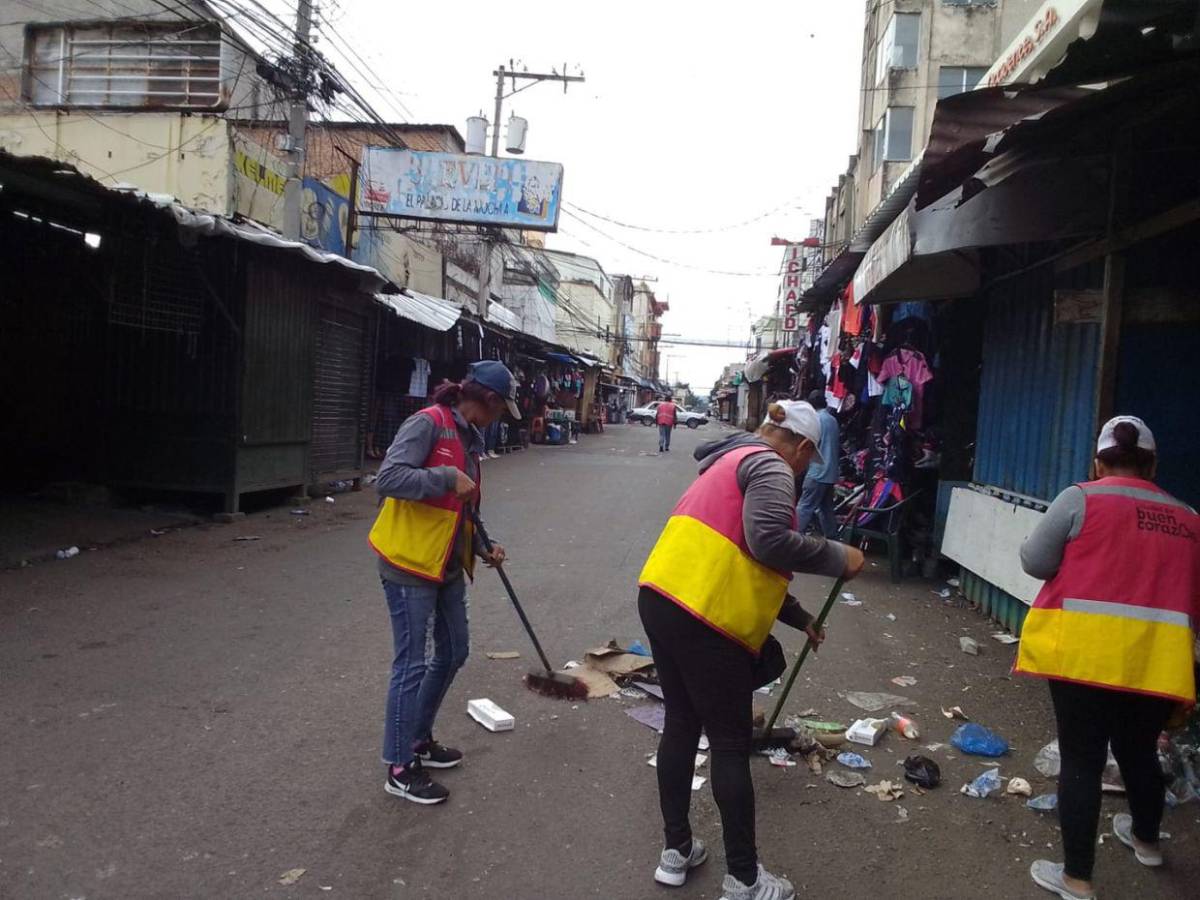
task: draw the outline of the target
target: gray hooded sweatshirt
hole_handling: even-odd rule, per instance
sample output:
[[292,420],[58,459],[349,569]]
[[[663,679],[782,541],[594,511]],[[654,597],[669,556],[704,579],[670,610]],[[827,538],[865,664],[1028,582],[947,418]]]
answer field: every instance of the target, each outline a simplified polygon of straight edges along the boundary
[[[777,453],[769,452],[751,455],[738,464],[737,483],[744,496],[743,513],[743,528],[748,548],[756,561],[776,570],[837,577],[845,571],[848,558],[845,545],[794,531],[797,475]],[[738,434],[700,445],[694,452],[701,475],[729,451],[747,446],[771,446],[755,434]],[[801,629],[807,627],[813,617],[802,609],[797,600],[789,595],[779,615],[781,621]]]

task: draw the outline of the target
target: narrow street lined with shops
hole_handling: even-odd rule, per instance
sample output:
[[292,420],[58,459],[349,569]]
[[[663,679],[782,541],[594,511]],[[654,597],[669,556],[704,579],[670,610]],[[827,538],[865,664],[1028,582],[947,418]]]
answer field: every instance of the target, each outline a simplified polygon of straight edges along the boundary
[[[621,696],[573,705],[528,693],[519,678],[536,660],[494,573],[483,570],[471,592],[472,655],[446,700],[437,737],[464,749],[467,764],[443,777],[453,796],[441,807],[423,808],[385,795],[379,753],[384,693],[391,648],[384,602],[366,536],[376,503],[369,489],[310,504],[306,517],[277,506],[230,525],[202,524],[0,574],[0,643],[5,701],[0,737],[0,897],[222,897],[271,896],[563,898],[667,896],[651,879],[662,839],[653,769],[646,765],[657,735],[623,712],[654,701]],[[835,786],[804,764],[781,769],[755,757],[759,848],[765,863],[793,880],[803,896],[1040,897],[1027,875],[1030,861],[1058,844],[1056,818],[1026,808],[1023,796],[968,798],[958,788],[984,771],[985,759],[965,757],[947,744],[955,726],[939,710],[955,706],[1012,743],[1000,774],[1028,778],[1036,795],[1055,790],[1034,767],[1034,755],[1055,735],[1044,683],[1010,678],[1014,649],[990,638],[998,629],[942,581],[888,581],[886,559],[874,554],[862,579],[847,586],[862,605],[836,604],[822,653],[806,665],[785,710],[846,723],[865,714],[838,694],[858,690],[903,695],[922,735],[913,743],[891,731],[873,748],[847,746],[873,761],[865,782],[898,781],[905,796],[890,802]],[[561,664],[613,639],[623,647],[644,639],[634,603],[636,576],[673,503],[695,474],[690,451],[728,428],[677,429],[671,454],[657,455],[655,428],[613,425],[570,446],[538,446],[484,464],[485,519],[509,552],[509,572],[554,663]],[[1097,851],[1107,897],[1183,897],[1199,877],[1197,808],[1189,804],[1167,812],[1166,870],[1144,870],[1110,834]],[[724,870],[719,825],[708,784],[694,794],[693,827],[713,848],[712,860],[672,896],[714,899]],[[487,696],[516,717],[513,733],[490,734],[465,716],[467,700]],[[898,764],[917,751],[941,765],[943,785],[918,796]],[[792,590],[815,612],[830,585],[825,579],[797,577]],[[776,632],[790,652],[800,649],[799,634],[779,625]],[[1108,833],[1121,801],[1108,799],[1100,831]],[[961,652],[962,636],[977,640],[981,656]],[[498,651],[519,651],[520,659],[488,659]]]

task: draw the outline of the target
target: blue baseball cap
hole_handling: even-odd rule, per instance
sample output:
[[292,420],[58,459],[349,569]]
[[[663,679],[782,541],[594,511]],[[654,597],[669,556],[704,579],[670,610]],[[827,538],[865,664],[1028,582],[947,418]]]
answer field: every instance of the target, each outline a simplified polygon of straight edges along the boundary
[[517,382],[515,377],[505,365],[498,361],[484,360],[470,364],[466,380],[475,382],[503,397],[513,418],[517,420],[522,419],[516,402],[517,394]]

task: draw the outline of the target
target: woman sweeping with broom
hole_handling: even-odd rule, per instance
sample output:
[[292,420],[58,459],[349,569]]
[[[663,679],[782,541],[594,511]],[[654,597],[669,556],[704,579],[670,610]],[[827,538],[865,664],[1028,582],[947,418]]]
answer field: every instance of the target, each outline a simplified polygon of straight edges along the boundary
[[[432,780],[424,768],[448,769],[461,764],[463,753],[435,741],[432,732],[434,719],[457,670],[466,662],[469,647],[465,576],[472,574],[475,555],[496,566],[505,560],[504,548],[496,544],[490,551],[480,545],[468,512],[479,505],[479,460],[484,448],[481,430],[497,420],[506,407],[515,419],[521,418],[515,402],[516,380],[500,361],[474,362],[463,384],[446,382],[434,391],[434,404],[411,416],[399,429],[380,469],[376,486],[383,503],[368,540],[380,557],[379,570],[389,610],[394,641],[394,656],[387,698],[383,760],[388,766],[386,792],[428,806],[446,801],[450,791]],[[432,637],[433,658],[426,662],[426,646]]]
[[663,885],[682,886],[689,870],[707,859],[705,845],[690,832],[689,811],[695,754],[702,728],[710,740],[712,790],[721,815],[728,873],[724,879],[722,900],[789,900],[796,895],[789,881],[769,873],[758,861],[755,843],[754,796],[749,763],[757,659],[776,618],[804,631],[816,645],[824,638],[810,617],[786,591],[793,571],[853,579],[865,563],[861,551],[795,531],[796,480],[819,455],[820,422],[811,405],[798,401],[771,403],[768,416],[756,434],[735,436],[699,447],[700,474],[676,506],[641,573],[638,603],[663,690],[666,718],[657,758],[657,772],[666,843],[654,878]]

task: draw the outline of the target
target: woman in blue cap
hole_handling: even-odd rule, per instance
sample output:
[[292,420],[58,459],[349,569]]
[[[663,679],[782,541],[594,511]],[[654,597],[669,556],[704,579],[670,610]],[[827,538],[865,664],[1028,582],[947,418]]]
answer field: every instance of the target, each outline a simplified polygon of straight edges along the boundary
[[[472,576],[476,555],[492,566],[503,562],[506,551],[497,544],[489,555],[476,539],[467,508],[479,509],[482,430],[499,419],[505,409],[519,421],[515,377],[501,362],[473,362],[463,383],[444,382],[433,394],[433,404],[407,419],[398,431],[380,468],[376,485],[382,504],[368,541],[379,556],[379,569],[391,618],[394,655],[386,709],[383,761],[388,765],[386,792],[428,806],[446,801],[450,791],[431,779],[425,768],[448,769],[460,765],[464,754],[433,739],[433,722],[455,674],[466,661],[469,648],[465,576]],[[431,636],[435,653],[426,661],[426,645]]]

